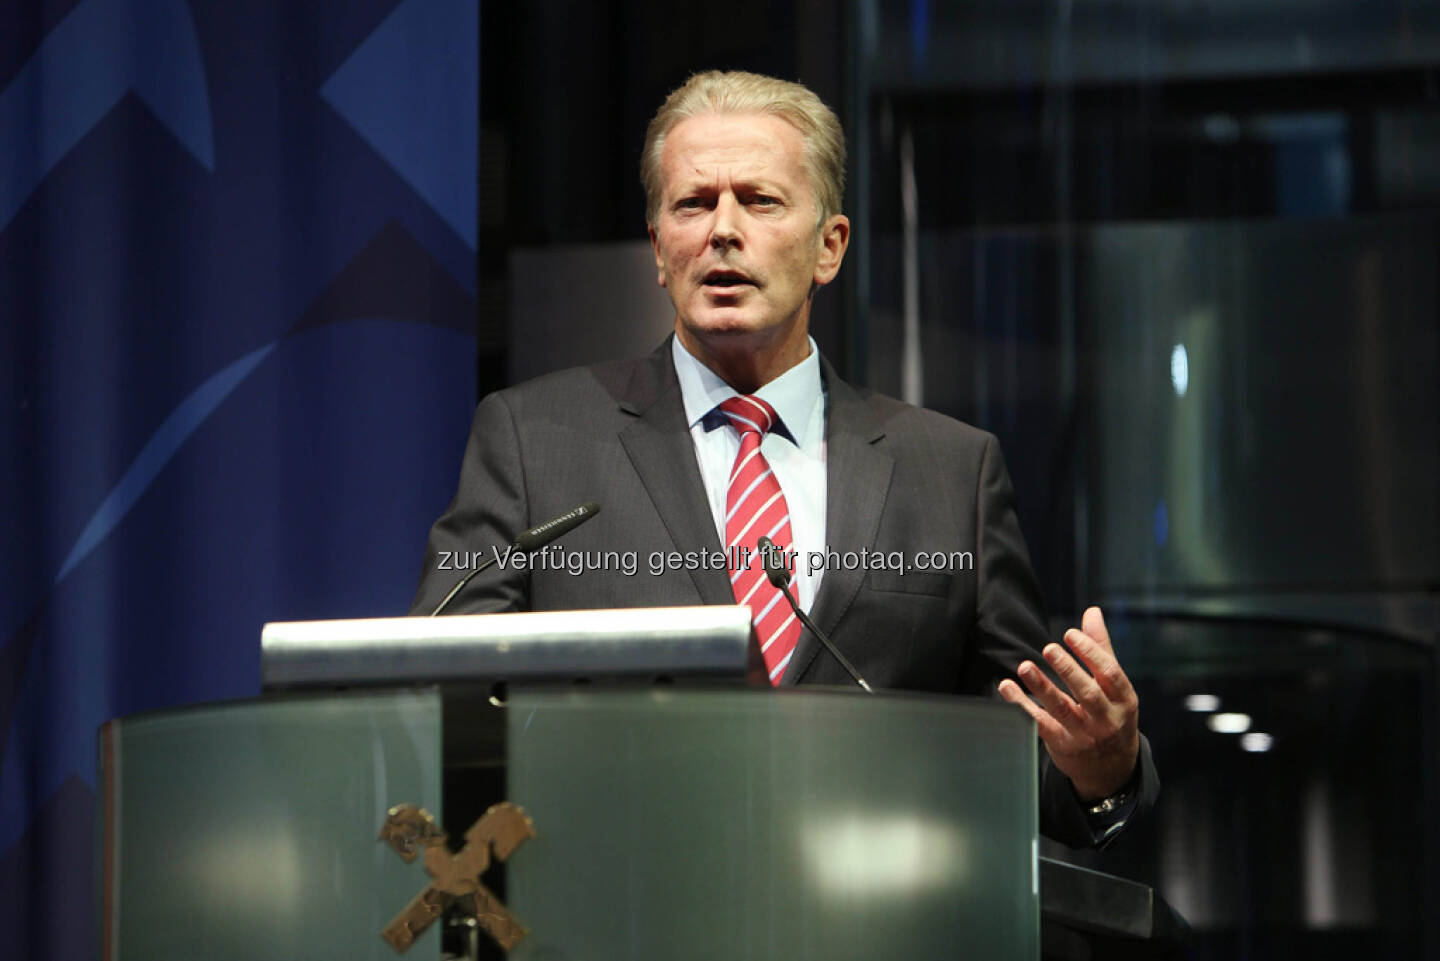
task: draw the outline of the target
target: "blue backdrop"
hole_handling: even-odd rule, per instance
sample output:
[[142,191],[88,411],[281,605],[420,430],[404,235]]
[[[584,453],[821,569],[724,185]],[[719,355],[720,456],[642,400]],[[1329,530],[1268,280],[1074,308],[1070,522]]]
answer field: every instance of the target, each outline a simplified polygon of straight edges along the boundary
[[404,613],[418,575],[426,530],[452,492],[473,401],[479,24],[477,0],[246,0],[24,0],[0,6],[0,410],[5,438],[0,489],[0,958],[91,959],[96,949],[91,875],[96,726],[112,715],[259,692],[259,627],[266,620]]

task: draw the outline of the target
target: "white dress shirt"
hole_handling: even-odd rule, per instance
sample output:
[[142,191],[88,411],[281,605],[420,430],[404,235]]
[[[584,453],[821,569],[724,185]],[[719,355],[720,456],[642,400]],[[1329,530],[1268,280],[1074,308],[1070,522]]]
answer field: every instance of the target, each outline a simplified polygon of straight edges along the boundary
[[[809,613],[824,570],[807,573],[809,553],[825,551],[826,480],[825,403],[817,347],[811,338],[808,357],[754,393],[775,409],[779,422],[762,440],[761,451],[778,481],[788,506],[793,543],[790,547],[798,552],[792,589],[799,605]],[[692,439],[720,543],[725,545],[725,516],[729,477],[739,450],[740,436],[716,405],[739,394],[686,350],[677,336],[672,342],[672,352]]]

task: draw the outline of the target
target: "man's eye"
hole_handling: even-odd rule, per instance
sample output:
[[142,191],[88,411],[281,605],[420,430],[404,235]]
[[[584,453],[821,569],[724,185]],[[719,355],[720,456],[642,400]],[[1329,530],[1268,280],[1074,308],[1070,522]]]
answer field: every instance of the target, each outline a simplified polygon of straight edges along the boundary
[[761,206],[775,206],[780,204],[779,199],[768,195],[754,195],[751,199],[752,205]]
[[690,210],[703,208],[704,202],[702,198],[693,197],[691,198],[685,198],[679,201],[676,205],[677,209],[683,209]]

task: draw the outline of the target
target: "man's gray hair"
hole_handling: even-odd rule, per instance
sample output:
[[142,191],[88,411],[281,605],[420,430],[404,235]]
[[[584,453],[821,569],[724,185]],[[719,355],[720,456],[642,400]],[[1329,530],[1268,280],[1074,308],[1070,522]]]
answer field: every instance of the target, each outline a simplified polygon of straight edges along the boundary
[[692,75],[685,84],[670,94],[649,123],[641,161],[641,179],[646,194],[646,221],[654,227],[659,216],[662,190],[661,158],[667,134],[683,120],[703,114],[763,113],[779,117],[798,130],[804,144],[804,164],[809,175],[819,211],[817,226],[840,211],[845,183],[845,143],[843,130],[836,115],[820,98],[803,85],[754,73],[710,71]]

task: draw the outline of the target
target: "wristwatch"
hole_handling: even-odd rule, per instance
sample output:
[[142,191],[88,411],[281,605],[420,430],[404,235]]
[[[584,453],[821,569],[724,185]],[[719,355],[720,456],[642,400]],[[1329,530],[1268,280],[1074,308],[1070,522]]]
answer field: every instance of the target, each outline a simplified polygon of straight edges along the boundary
[[1107,797],[1102,799],[1087,807],[1087,813],[1091,815],[1108,815],[1120,809],[1126,802],[1129,796],[1129,790],[1123,787],[1121,790]]

